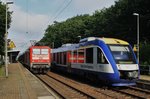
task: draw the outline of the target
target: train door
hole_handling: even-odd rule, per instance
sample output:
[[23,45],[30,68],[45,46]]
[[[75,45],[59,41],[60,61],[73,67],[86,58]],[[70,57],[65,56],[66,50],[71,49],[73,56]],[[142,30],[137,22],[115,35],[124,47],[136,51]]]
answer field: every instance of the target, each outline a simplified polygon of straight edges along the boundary
[[95,67],[97,63],[97,53],[98,55],[97,51],[97,47],[94,47],[93,50],[93,63]]

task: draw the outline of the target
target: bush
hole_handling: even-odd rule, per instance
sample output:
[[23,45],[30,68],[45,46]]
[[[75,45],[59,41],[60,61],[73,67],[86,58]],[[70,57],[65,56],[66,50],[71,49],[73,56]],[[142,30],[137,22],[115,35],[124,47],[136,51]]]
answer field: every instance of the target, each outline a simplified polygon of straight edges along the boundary
[[141,44],[140,47],[140,64],[145,65],[149,65],[150,63],[150,44]]

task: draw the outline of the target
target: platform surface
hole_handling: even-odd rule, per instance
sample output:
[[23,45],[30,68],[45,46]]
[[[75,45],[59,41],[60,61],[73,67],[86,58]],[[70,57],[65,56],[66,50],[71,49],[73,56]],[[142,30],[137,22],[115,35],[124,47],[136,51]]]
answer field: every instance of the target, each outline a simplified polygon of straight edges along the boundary
[[140,75],[140,79],[142,80],[146,80],[150,81],[150,75]]
[[55,93],[51,93],[51,91],[44,85],[31,73],[24,67],[19,63],[12,63],[14,64],[9,64],[8,67],[8,78],[4,77],[0,78],[0,99],[54,99],[56,98],[53,94]]

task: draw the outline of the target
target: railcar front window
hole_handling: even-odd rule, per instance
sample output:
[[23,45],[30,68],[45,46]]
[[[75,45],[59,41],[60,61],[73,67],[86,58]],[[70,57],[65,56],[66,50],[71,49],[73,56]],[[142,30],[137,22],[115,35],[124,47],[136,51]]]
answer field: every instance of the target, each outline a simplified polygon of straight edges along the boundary
[[135,60],[133,56],[132,50],[130,49],[128,45],[109,45],[111,51],[117,64],[135,64]]
[[48,54],[48,49],[41,49],[41,54]]
[[40,49],[33,49],[33,54],[40,54]]

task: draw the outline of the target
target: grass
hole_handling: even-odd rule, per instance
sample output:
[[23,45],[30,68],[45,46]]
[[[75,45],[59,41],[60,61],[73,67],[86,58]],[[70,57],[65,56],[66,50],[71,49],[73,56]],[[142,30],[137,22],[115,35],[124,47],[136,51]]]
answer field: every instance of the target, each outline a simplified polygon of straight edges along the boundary
[[5,75],[5,69],[3,65],[0,65],[0,77],[4,77]]

